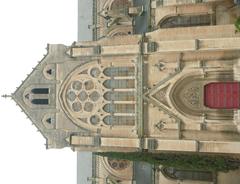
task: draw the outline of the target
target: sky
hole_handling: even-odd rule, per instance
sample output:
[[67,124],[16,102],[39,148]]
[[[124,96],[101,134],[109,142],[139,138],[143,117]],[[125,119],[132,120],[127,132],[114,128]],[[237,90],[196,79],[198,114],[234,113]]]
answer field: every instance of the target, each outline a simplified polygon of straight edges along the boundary
[[[15,90],[32,70],[43,57],[46,52],[47,43],[54,43],[52,44],[62,43],[66,45],[70,45],[77,40],[77,0],[0,0],[0,48],[1,52],[0,59],[0,95],[13,93]],[[0,122],[0,179],[0,184],[14,184],[18,183],[23,184],[76,184],[76,174],[77,169],[76,154],[70,149],[50,150],[46,150],[45,144],[45,140],[18,106],[17,107],[13,100],[9,99],[0,98],[0,113],[1,117]]]

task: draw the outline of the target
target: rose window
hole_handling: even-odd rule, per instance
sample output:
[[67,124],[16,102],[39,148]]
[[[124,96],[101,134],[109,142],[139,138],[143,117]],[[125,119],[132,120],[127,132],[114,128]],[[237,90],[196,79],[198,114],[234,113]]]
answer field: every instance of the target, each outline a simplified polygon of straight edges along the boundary
[[[129,88],[133,89],[135,87],[135,83],[134,79],[128,79],[130,76],[135,76],[135,69],[132,65],[131,67],[117,66],[103,67],[96,63],[94,66],[89,67],[89,65],[78,67],[69,75],[61,86],[60,95],[61,98],[60,103],[67,116],[75,123],[80,126],[87,129],[92,128],[116,126],[124,125],[133,126],[135,121],[134,117],[132,115],[135,111],[135,107],[132,103],[135,99],[135,94],[131,92],[122,92],[121,89]],[[125,167],[123,163],[118,161],[117,164],[119,169]],[[132,101],[130,103],[123,104],[118,101]],[[129,115],[115,116],[119,113],[124,114],[131,114]],[[115,167],[116,163],[115,161],[111,166]]]
[[[72,111],[77,114],[80,113],[81,113],[81,117],[82,116],[84,112],[86,114],[91,113],[96,110],[96,103],[100,100],[101,94],[100,96],[99,90],[95,82],[91,79],[87,78],[86,80],[86,78],[81,80],[82,79],[72,81],[68,87],[66,94],[67,104],[69,108]],[[97,123],[96,119],[92,124],[96,124]]]

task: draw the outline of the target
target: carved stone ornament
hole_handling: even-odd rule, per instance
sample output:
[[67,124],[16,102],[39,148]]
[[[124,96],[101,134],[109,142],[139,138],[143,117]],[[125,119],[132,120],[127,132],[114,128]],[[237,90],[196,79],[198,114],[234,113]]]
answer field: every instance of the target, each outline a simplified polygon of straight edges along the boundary
[[168,103],[166,95],[167,95],[167,92],[169,85],[166,86],[158,91],[152,96],[161,103],[168,107],[170,107]]
[[128,160],[118,159],[120,160],[116,159],[108,158],[108,163],[112,169],[116,170],[120,171],[118,170],[123,170],[127,168],[128,166],[129,168],[130,162]]
[[161,120],[161,121],[155,124],[156,128],[158,128],[160,131],[165,129],[165,126],[166,122]]
[[196,86],[195,87],[187,88],[186,91],[184,91],[183,97],[186,102],[193,106],[198,106],[200,103],[200,88]]
[[158,62],[158,63],[153,66],[157,67],[159,70],[160,71],[166,70],[165,69],[165,63],[161,61]]

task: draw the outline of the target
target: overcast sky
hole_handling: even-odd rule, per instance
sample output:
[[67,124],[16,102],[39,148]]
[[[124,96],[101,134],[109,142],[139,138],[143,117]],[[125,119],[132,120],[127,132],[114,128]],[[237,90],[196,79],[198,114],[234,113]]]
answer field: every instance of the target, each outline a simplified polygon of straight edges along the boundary
[[[32,67],[36,66],[46,52],[47,43],[62,43],[68,45],[77,40],[77,0],[0,0],[0,55],[0,82],[1,86],[0,91],[0,95],[12,93],[21,83],[31,71]],[[45,140],[42,136],[21,111],[19,107],[16,106],[13,100],[0,98],[0,113],[1,117],[0,136],[0,184],[7,184],[76,184],[76,154],[69,149],[53,150],[45,150]]]

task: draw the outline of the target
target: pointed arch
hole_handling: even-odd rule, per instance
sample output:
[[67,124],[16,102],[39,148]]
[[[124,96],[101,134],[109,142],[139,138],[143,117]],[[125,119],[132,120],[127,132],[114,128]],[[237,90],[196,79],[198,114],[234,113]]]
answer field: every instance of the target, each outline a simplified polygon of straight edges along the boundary
[[134,88],[135,86],[135,80],[133,79],[110,79],[108,80],[107,80],[103,83],[104,87],[108,88],[109,89],[119,89]]
[[208,171],[200,171],[184,170],[178,169],[171,167],[165,167],[161,169],[161,173],[167,178],[173,180],[180,180],[197,181],[204,181],[213,182],[214,180],[214,172]]
[[186,27],[202,26],[206,26],[211,25],[211,15],[209,14],[205,14],[203,15],[179,15],[167,17],[165,18],[161,21],[160,22],[158,26],[161,28],[169,28]]
[[212,73],[210,72],[208,77],[204,77],[200,74],[193,74],[195,73],[188,74],[179,79],[172,87],[170,92],[170,96],[171,102],[175,109],[181,114],[186,117],[193,118],[198,118],[204,115],[209,119],[216,120],[228,120],[233,119],[233,109],[210,109],[204,105],[204,86],[209,83],[213,82],[217,82],[232,81],[231,76],[226,73],[222,72],[218,72]]
[[49,94],[49,88],[34,88],[30,91],[34,94]]
[[47,99],[35,99],[31,100],[31,103],[37,105],[48,105],[49,104],[49,100]]
[[123,76],[134,76],[134,74],[135,68],[133,67],[110,67],[106,68],[103,72],[106,76],[110,77]]

